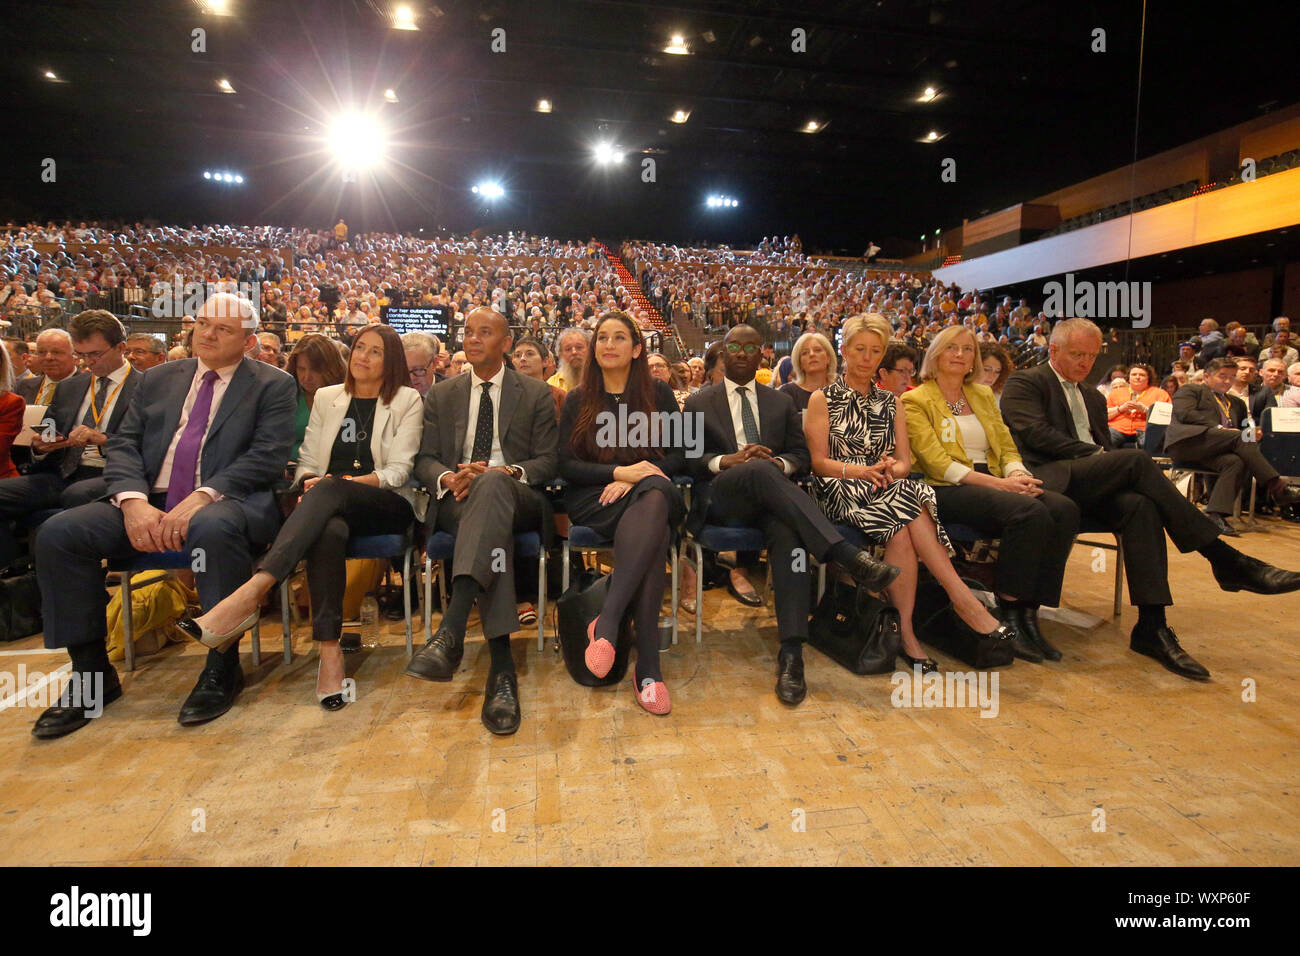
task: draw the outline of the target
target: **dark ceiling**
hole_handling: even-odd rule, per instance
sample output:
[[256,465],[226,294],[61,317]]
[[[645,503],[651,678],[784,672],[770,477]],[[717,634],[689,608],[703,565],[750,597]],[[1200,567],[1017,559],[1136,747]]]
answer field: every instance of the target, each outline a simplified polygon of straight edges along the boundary
[[[0,218],[111,216],[325,225],[339,212],[356,228],[521,228],[558,235],[750,242],[767,232],[799,232],[808,247],[861,249],[867,240],[929,233],[1126,163],[1133,156],[1142,11],[1141,2],[956,2],[909,0],[669,4],[615,0],[413,3],[421,30],[391,30],[388,0],[229,0],[234,16],[214,17],[193,0],[45,0],[8,7],[0,44],[8,126]],[[1137,154],[1144,156],[1300,100],[1300,71],[1294,70],[1294,3],[1225,5],[1203,17],[1199,6],[1165,0],[1148,4]],[[323,138],[334,117],[348,108],[376,113],[390,130],[385,163],[345,185]],[[596,168],[589,149],[601,137],[629,150],[623,163]],[[469,188],[483,178],[500,180],[508,194],[487,211]],[[242,171],[244,186],[219,186],[200,178],[204,168]],[[662,53],[673,32],[684,35],[691,55]],[[735,195],[738,208],[708,209],[708,193]],[[57,182],[40,182],[41,161],[57,160]],[[206,29],[206,53],[192,53],[191,30]],[[940,163],[955,159],[957,182],[941,182]],[[642,159],[654,158],[656,182],[642,183]],[[1106,53],[1090,50],[1095,28],[1105,29]],[[795,29],[806,31],[806,53],[791,50]],[[820,134],[799,132],[811,118],[828,124]],[[490,50],[495,29],[504,29],[505,52]],[[941,94],[931,104],[917,101],[927,84]],[[678,108],[691,111],[684,126],[667,121]],[[555,103],[550,115],[533,110],[541,96]],[[230,78],[235,95],[218,92],[220,77]],[[932,129],[943,135],[937,143],[918,142]],[[400,102],[382,102],[390,86]]]

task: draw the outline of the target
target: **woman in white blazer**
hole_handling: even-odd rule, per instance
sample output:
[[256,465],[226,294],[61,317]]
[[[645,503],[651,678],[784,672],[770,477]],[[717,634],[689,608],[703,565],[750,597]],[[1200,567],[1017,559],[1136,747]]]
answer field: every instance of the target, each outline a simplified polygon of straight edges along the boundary
[[339,645],[346,578],[345,555],[348,538],[354,535],[400,534],[417,518],[423,520],[423,502],[407,484],[423,429],[423,403],[417,391],[407,385],[409,375],[400,335],[387,325],[373,324],[360,332],[353,346],[344,383],[318,389],[299,454],[295,483],[303,495],[253,576],[201,618],[188,622],[202,642],[215,648],[243,633],[257,616],[262,598],[305,558],[313,621],[313,639],[320,644],[317,698],[326,710],[345,707],[343,655]]

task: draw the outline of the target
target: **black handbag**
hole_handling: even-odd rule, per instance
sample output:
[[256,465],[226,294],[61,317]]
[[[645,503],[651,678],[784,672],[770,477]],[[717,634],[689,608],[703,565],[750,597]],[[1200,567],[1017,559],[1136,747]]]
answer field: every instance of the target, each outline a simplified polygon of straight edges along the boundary
[[616,684],[625,677],[632,640],[631,625],[626,614],[620,624],[614,662],[608,674],[602,678],[596,677],[585,665],[585,652],[588,644],[587,631],[589,624],[600,614],[607,597],[610,575],[604,575],[594,579],[584,575],[571,583],[570,587],[557,601],[557,627],[562,655],[566,668],[573,679],[582,686],[592,687]]
[[14,641],[37,633],[43,630],[40,593],[35,572],[29,571],[22,574],[0,579],[0,642]]
[[[924,569],[919,576],[913,618],[918,639],[952,656],[977,669],[1004,667],[1012,664],[1014,655],[1011,641],[979,634],[956,615],[946,590]],[[972,590],[982,589],[981,583],[962,578]]]
[[854,585],[832,580],[810,620],[810,644],[844,667],[858,675],[889,673],[895,669],[896,660],[901,650],[901,632],[897,610],[865,590]]

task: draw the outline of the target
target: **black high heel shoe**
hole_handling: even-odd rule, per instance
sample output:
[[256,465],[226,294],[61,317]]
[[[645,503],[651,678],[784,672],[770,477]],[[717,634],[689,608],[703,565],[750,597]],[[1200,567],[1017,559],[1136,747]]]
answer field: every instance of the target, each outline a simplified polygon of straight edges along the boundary
[[936,661],[927,657],[919,658],[913,658],[900,648],[899,655],[908,662],[909,671],[920,665],[923,675],[934,672],[938,670],[938,665]]

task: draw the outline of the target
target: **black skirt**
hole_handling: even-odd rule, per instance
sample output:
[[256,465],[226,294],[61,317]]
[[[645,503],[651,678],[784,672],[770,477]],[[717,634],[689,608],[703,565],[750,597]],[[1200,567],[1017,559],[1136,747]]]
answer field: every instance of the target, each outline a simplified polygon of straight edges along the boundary
[[618,523],[627,507],[654,488],[666,485],[669,508],[668,522],[676,542],[685,513],[685,504],[680,490],[667,479],[652,476],[643,479],[619,499],[606,506],[601,505],[600,498],[604,486],[566,486],[564,496],[566,510],[572,524],[586,526],[602,537],[612,540]]

